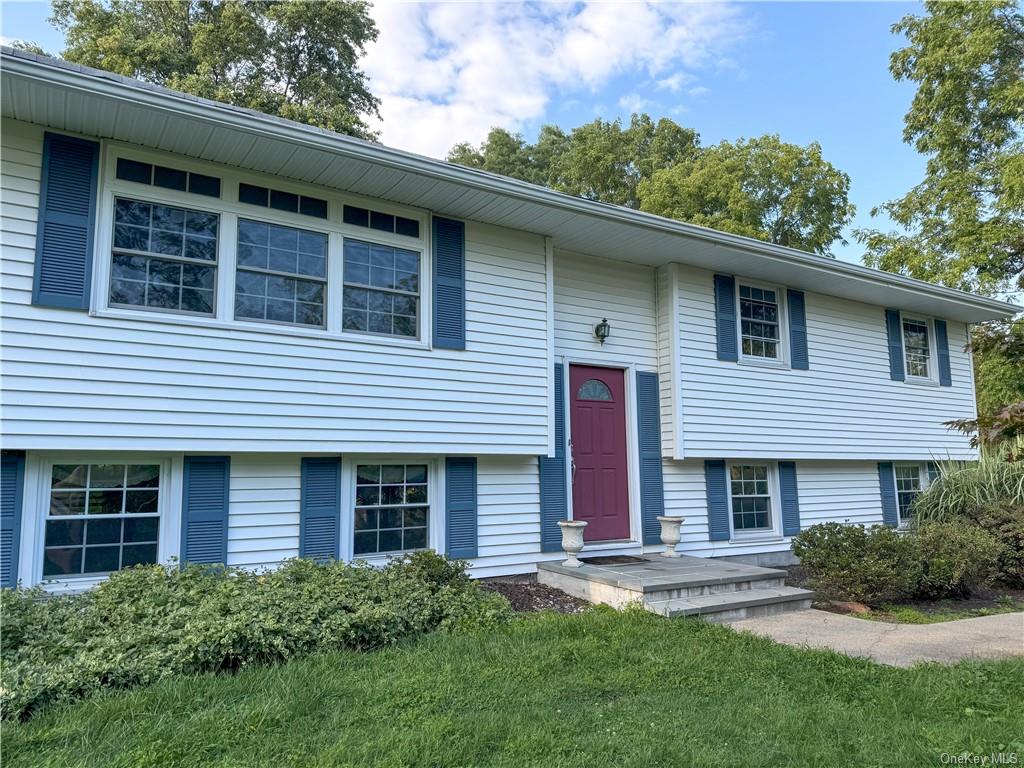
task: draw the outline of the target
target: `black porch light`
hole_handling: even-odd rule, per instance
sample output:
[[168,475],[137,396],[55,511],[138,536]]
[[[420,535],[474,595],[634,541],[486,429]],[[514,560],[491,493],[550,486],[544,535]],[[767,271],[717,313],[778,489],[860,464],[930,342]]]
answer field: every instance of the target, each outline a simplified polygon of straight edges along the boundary
[[605,341],[610,335],[610,325],[606,317],[601,322],[596,325],[594,329],[594,335],[602,345],[606,342]]

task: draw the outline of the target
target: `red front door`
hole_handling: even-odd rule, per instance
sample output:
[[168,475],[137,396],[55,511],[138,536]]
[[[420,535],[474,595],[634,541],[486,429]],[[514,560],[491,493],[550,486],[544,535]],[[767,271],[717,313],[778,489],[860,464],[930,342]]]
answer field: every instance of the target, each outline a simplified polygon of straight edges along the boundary
[[620,369],[570,365],[571,451],[573,463],[573,519],[588,521],[584,537],[588,541],[603,541],[630,538],[628,481],[627,475],[626,418],[624,371]]

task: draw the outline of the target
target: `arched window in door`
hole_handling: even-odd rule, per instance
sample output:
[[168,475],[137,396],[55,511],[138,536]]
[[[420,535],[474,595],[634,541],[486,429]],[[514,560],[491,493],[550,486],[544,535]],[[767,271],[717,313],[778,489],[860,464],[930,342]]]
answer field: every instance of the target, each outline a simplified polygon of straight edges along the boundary
[[576,395],[577,399],[582,400],[610,401],[613,399],[610,391],[606,384],[597,379],[588,379],[579,387]]

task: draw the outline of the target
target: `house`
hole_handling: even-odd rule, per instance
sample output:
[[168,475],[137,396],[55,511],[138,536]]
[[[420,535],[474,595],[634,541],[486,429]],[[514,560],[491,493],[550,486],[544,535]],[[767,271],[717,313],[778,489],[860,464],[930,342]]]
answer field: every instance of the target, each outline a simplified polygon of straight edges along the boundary
[[780,558],[799,529],[823,521],[901,524],[935,457],[974,458],[974,450],[942,422],[975,414],[967,324],[1010,316],[1014,306],[852,264],[591,201],[28,53],[2,50],[2,582],[77,590],[126,565],[179,559],[265,569],[297,556],[380,559],[424,547],[469,559],[477,577],[530,573],[560,557],[558,519],[587,519],[587,551],[598,556],[659,550],[657,514],[685,515],[680,551],[702,557]]

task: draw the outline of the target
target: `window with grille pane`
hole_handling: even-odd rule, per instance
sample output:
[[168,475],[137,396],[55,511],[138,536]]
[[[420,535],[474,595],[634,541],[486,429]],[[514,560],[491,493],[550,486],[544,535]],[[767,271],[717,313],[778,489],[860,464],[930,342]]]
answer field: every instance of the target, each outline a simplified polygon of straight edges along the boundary
[[219,215],[213,213],[128,199],[115,200],[113,247],[110,292],[110,304],[116,306],[141,307],[210,316],[214,315]]
[[426,464],[363,464],[356,467],[354,545],[354,555],[402,552],[426,548],[428,544],[429,495],[428,490],[428,468]]
[[239,218],[235,305],[235,318],[324,328],[327,285],[327,251],[328,237],[325,233]]
[[733,528],[734,532],[764,531],[772,529],[771,502],[769,483],[769,465],[731,465],[730,470],[730,482]]
[[926,378],[930,377],[930,359],[929,330],[928,323],[923,320],[904,318],[902,324],[907,375]]
[[912,505],[922,490],[921,468],[919,464],[896,464],[894,468],[900,521],[903,523],[908,522],[912,515]]
[[45,524],[43,577],[59,577],[110,573],[133,565],[156,563],[158,559],[160,468],[157,464],[94,463],[54,464],[51,474],[51,486]]
[[779,349],[780,339],[778,295],[775,290],[755,287],[740,284],[739,289],[742,355],[749,357],[771,359],[779,359],[780,353]]
[[344,250],[343,330],[415,338],[418,334],[418,317],[420,286],[420,254],[414,251],[350,239],[345,239]]

